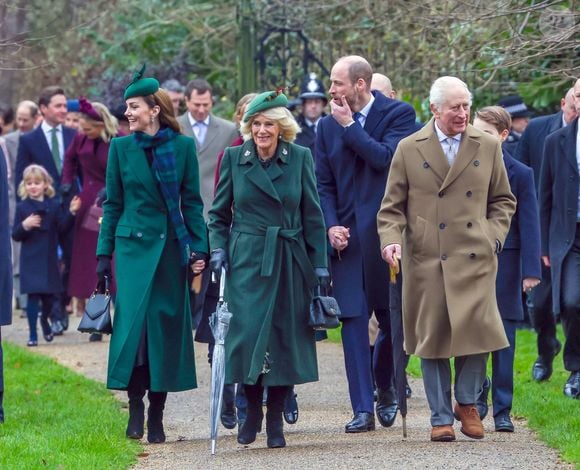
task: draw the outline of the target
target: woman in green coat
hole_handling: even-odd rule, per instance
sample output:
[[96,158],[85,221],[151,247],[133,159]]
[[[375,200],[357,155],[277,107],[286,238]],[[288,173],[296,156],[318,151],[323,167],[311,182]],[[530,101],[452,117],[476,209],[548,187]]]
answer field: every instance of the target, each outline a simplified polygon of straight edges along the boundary
[[248,399],[247,417],[238,435],[238,442],[245,445],[253,442],[263,419],[262,400],[263,387],[268,386],[266,425],[268,447],[285,447],[282,419],[285,398],[290,386],[318,380],[314,331],[308,326],[309,308],[313,288],[320,282],[328,284],[325,228],[317,194],[312,159],[309,149],[292,144],[299,128],[286,106],[286,96],[276,92],[266,92],[259,95],[249,104],[243,119],[241,131],[245,141],[243,145],[226,149],[220,168],[220,177],[214,202],[209,214],[210,245],[212,249],[210,268],[219,276],[222,267],[226,268],[226,300],[233,315],[225,343],[226,359],[226,383],[242,383]]
[[187,282],[188,272],[199,273],[204,267],[208,252],[206,228],[202,213],[203,205],[199,191],[199,175],[194,140],[179,134],[180,127],[174,117],[170,98],[154,78],[142,78],[143,69],[127,88],[124,95],[131,135],[113,139],[109,151],[106,179],[107,198],[97,248],[97,273],[100,281],[111,274],[111,256],[115,253],[115,272],[117,284],[116,308],[110,345],[107,387],[113,389],[127,390],[129,399],[129,421],[126,432],[128,438],[140,439],[144,433],[144,394],[149,389],[148,442],[165,442],[162,418],[167,392],[194,389],[196,385],[192,330]]

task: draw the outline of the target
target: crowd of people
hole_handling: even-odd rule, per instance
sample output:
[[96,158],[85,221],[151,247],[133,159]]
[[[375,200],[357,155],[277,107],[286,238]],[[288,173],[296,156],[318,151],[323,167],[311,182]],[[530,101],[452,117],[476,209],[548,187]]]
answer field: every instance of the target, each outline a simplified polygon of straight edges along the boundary
[[[344,432],[359,433],[394,425],[399,399],[395,386],[389,286],[390,271],[401,267],[404,350],[419,357],[431,416],[431,441],[455,441],[454,420],[461,421],[461,432],[472,439],[482,439],[490,389],[495,431],[513,432],[514,357],[517,325],[528,315],[538,335],[538,358],[530,368],[534,381],[549,380],[554,359],[563,347],[555,336],[558,319],[564,329],[564,368],[571,373],[562,390],[567,397],[580,398],[580,148],[579,144],[580,80],[563,96],[558,114],[533,118],[519,96],[510,96],[472,113],[472,93],[459,77],[440,76],[428,90],[432,120],[420,124],[412,106],[398,99],[389,78],[374,71],[363,56],[345,56],[332,66],[329,91],[314,73],[306,76],[298,99],[291,102],[281,90],[247,94],[239,100],[232,123],[213,114],[213,89],[205,79],[194,79],[184,86],[174,79],[161,84],[142,69],[125,88],[123,112],[85,98],[70,100],[58,85],[43,89],[37,102],[23,101],[16,107],[15,129],[0,138],[0,325],[11,324],[11,300],[27,313],[30,348],[38,345],[37,320],[47,343],[67,330],[73,305],[79,315],[96,286],[111,278],[115,309],[106,387],[126,391],[130,402],[126,437],[139,440],[146,434],[152,444],[166,441],[162,417],[168,393],[197,387],[193,339],[207,344],[210,365],[214,343],[208,319],[218,304],[218,279],[225,273],[225,296],[233,315],[225,346],[226,379],[220,420],[226,428],[238,428],[238,443],[248,445],[256,440],[264,419],[268,448],[285,447],[284,425],[297,423],[299,385],[318,380],[316,341],[325,337],[308,325],[310,304],[317,285],[331,290],[340,308],[341,334],[352,416]],[[4,420],[0,337],[0,422]],[[376,340],[369,339],[370,318],[377,324]],[[455,380],[453,385],[450,358],[454,358]],[[491,352],[492,374],[485,372]]]

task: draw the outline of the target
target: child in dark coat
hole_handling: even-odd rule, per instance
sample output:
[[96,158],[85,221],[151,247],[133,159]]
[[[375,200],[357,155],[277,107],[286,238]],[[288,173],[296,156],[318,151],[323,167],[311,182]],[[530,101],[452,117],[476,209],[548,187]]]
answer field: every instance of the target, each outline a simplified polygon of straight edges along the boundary
[[70,228],[74,220],[73,215],[78,209],[78,198],[73,199],[68,210],[62,208],[59,200],[54,197],[55,191],[52,185],[53,179],[41,165],[30,165],[23,171],[23,178],[18,189],[18,194],[22,201],[17,205],[11,238],[22,243],[20,262],[21,292],[29,294],[26,311],[29,325],[29,347],[38,346],[37,329],[38,308],[42,308],[40,320],[44,338],[48,343],[54,339],[48,319],[56,296],[62,291],[58,262],[58,235]]

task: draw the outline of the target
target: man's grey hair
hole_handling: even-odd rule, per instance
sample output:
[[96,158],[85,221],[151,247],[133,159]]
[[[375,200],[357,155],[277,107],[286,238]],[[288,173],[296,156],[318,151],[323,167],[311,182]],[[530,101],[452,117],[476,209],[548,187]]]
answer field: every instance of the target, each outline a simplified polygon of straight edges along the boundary
[[178,80],[174,79],[168,79],[162,83],[160,87],[165,90],[177,93],[183,93],[184,91],[184,87]]
[[27,108],[29,111],[32,118],[36,118],[39,112],[39,109],[36,103],[32,101],[28,100],[25,100],[18,103],[17,110],[21,108]]
[[450,76],[444,76],[435,80],[431,86],[429,100],[430,104],[434,105],[437,110],[441,110],[442,105],[445,103],[447,91],[454,87],[460,86],[466,89],[469,96],[469,104],[471,107],[472,101],[472,95],[466,83],[456,77]]

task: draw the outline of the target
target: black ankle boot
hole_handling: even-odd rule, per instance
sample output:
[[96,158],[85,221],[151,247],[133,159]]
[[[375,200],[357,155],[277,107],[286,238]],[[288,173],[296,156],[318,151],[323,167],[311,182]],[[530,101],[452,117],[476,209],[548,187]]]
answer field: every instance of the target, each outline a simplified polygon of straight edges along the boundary
[[244,385],[244,387],[247,399],[247,413],[245,421],[239,431],[237,439],[238,443],[245,445],[249,444],[255,441],[257,433],[261,428],[263,417],[262,401],[263,387],[258,385]]
[[268,390],[266,421],[267,445],[270,448],[281,448],[286,446],[286,443],[283,432],[283,419],[282,415],[284,408],[286,396],[288,392],[288,387],[282,386],[270,386]]
[[167,394],[166,392],[151,392],[150,390],[148,396],[150,403],[148,411],[148,419],[147,424],[148,432],[147,439],[149,443],[163,443],[166,439],[163,426],[163,412]]
[[127,391],[127,393],[129,400],[129,417],[126,432],[126,437],[133,439],[141,439],[144,434],[144,405],[143,400],[146,390],[144,386],[137,380],[132,380],[129,384]]

